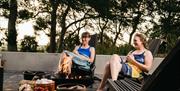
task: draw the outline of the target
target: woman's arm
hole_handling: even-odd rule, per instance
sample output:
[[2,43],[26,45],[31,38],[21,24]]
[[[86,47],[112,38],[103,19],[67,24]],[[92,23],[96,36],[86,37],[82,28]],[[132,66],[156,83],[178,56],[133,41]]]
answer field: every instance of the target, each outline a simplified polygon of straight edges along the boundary
[[91,55],[88,61],[92,63],[94,61],[95,55],[95,48],[93,47],[90,48]]
[[127,56],[127,60],[133,64],[139,67],[142,71],[147,72],[151,69],[152,65],[153,59],[152,53],[150,51],[146,51],[144,55],[145,57],[144,61],[145,59],[145,64],[142,64],[138,62],[134,59],[133,55],[129,55]]

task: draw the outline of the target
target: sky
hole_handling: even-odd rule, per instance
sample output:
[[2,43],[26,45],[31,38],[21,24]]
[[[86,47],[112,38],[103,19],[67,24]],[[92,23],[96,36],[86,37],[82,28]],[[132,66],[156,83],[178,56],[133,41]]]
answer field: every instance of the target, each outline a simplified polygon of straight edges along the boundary
[[[34,36],[34,31],[32,23],[32,21],[28,21],[20,24],[17,24],[17,27],[16,27],[18,35],[17,37],[17,41],[19,41],[24,38],[25,35],[32,36]],[[38,45],[46,45],[49,41],[47,40],[49,40],[47,36],[46,36],[44,32],[41,31],[40,34],[40,36],[35,39],[38,41]],[[0,17],[0,27],[3,28],[7,29],[8,25],[8,19],[6,19],[2,17]],[[4,33],[0,33],[0,39],[2,39],[4,35],[2,34]]]
[[[24,38],[25,35],[34,36],[34,32],[33,25],[32,26],[33,21],[26,21],[26,22],[19,24],[16,25],[17,33],[18,33],[17,40],[18,41]],[[38,41],[38,45],[47,45],[47,44],[49,41],[48,37],[47,37],[43,31],[40,31],[40,36],[38,36],[36,37],[36,41]],[[96,33],[97,32],[99,31],[95,31],[99,29],[94,20],[91,21],[95,23],[92,23],[93,27],[94,28],[90,27],[86,28],[88,29],[81,29],[80,34],[80,36],[82,32],[87,31],[91,33],[92,34]],[[8,25],[8,19],[6,19],[2,17],[0,17],[0,27],[7,29]],[[123,36],[124,41],[129,41],[129,34],[125,32],[124,31]],[[30,3],[32,3],[32,5],[37,6],[39,5],[37,1],[38,0],[34,0]],[[1,40],[3,36],[6,36],[1,33],[0,34],[0,38]],[[123,42],[119,40],[118,41],[117,39],[117,43],[120,44]],[[79,13],[81,14],[77,16],[84,16],[85,15],[80,15],[84,13]],[[112,36],[110,37],[115,37],[111,34],[109,34],[107,34]],[[69,19],[70,22],[72,20],[73,21],[75,20]],[[73,30],[75,29],[70,29],[70,28],[67,30]],[[78,17],[80,18],[82,17]]]
[[[17,24],[16,27],[18,35],[17,38],[17,40],[20,44],[19,40],[20,41],[22,38],[23,40],[25,35],[31,36],[34,36],[34,31],[32,23],[33,25],[33,21],[24,21],[20,24]],[[49,39],[46,34],[42,31],[39,31],[40,36],[36,36],[36,41],[38,41],[38,45],[43,46],[43,45],[47,45],[49,43]],[[117,40],[117,44],[122,44],[122,43],[124,44],[125,42],[124,41],[126,41],[126,43],[129,41],[129,35],[125,30],[123,34],[122,32],[123,36],[123,41],[120,40]],[[0,27],[3,28],[7,29],[8,25],[8,19],[1,17],[0,18]],[[93,29],[89,28],[85,30],[86,29],[81,29],[80,34],[80,36],[82,32],[87,31],[91,33],[92,34],[93,34],[98,31],[93,31],[94,29],[98,29],[97,25],[94,23],[92,23],[94,27]],[[6,35],[2,35],[5,33],[0,33],[0,41],[3,37],[4,36]],[[144,23],[146,24],[142,24],[141,27],[142,28],[144,28],[143,31],[145,28],[143,27],[147,24],[149,23]],[[152,25],[150,26],[149,24],[148,27],[152,27]],[[70,29],[68,30],[72,30],[74,29]]]
[[[25,35],[28,35],[28,36],[34,36],[34,29],[33,29],[33,25],[32,25],[33,24],[33,21],[27,21],[20,24],[18,24],[16,25],[17,33],[18,33],[17,40],[19,42],[21,39],[24,39],[24,37]],[[47,37],[47,35],[45,35],[45,33],[42,31],[39,32],[40,36],[38,36],[36,37],[36,41],[38,41],[38,45],[42,45],[43,46],[43,45],[47,45],[49,41],[48,37]],[[8,26],[8,19],[2,17],[0,17],[0,27],[3,28],[7,29]],[[129,39],[129,34],[125,32],[123,33],[124,35],[123,36],[124,41],[128,42]],[[91,34],[94,34],[96,32],[91,29],[89,29],[89,31],[84,29],[81,29],[81,31],[80,31],[80,36],[84,31],[87,31],[90,32]],[[0,39],[2,39],[3,38],[3,36],[5,36],[5,35],[3,35],[3,33],[0,33]],[[122,43],[122,41],[119,40],[117,40],[117,43]],[[97,25],[94,25],[94,27],[96,27],[98,30]],[[92,30],[91,32],[90,30]]]

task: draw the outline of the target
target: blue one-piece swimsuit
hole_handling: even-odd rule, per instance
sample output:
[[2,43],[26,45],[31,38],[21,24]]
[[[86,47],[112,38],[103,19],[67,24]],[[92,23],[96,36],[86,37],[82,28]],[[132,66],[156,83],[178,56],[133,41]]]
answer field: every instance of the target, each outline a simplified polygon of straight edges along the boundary
[[[124,73],[122,74],[136,78],[138,78],[142,72],[140,71],[141,72],[136,71],[135,67],[134,69],[135,66],[130,65],[132,64],[127,63],[123,63],[122,58],[121,59],[122,68],[120,73]],[[140,54],[133,54],[135,60],[140,63],[143,64],[144,64],[144,57],[145,59],[144,54],[146,52],[144,52]],[[137,67],[136,66],[136,68],[137,68]]]

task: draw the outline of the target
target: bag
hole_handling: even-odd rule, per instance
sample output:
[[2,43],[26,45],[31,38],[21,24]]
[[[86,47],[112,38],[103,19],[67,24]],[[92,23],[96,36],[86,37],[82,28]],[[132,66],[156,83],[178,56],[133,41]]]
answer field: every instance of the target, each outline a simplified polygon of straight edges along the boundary
[[72,61],[73,61],[73,66],[77,67],[79,69],[86,70],[84,71],[89,71],[90,69],[90,62],[89,62],[85,60],[83,60],[77,57],[74,57]]

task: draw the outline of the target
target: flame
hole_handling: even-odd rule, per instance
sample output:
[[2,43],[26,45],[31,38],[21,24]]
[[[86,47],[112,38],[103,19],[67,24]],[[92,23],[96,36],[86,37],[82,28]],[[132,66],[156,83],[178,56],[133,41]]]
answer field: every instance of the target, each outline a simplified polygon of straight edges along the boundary
[[67,78],[71,73],[71,71],[72,61],[67,59],[68,58],[64,58],[61,63],[60,66],[60,73],[64,74],[64,76],[65,74]]

